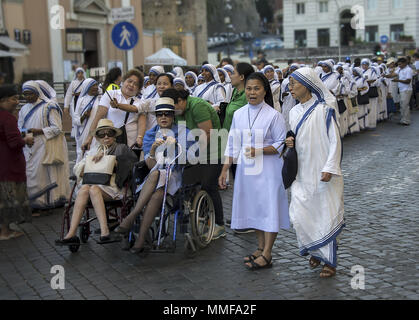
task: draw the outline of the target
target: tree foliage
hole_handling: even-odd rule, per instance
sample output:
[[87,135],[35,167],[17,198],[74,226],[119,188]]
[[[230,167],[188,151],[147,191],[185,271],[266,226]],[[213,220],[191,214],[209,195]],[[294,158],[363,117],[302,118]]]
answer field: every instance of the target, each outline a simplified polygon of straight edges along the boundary
[[261,19],[262,21],[265,17],[266,18],[268,23],[272,23],[273,21],[273,9],[270,0],[255,0],[256,8],[258,12]]

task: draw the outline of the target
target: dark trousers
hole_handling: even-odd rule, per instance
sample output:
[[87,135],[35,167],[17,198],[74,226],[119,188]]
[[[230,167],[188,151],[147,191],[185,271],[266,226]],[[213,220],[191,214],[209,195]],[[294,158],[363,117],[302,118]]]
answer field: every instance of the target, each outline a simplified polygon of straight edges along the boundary
[[217,225],[224,226],[224,220],[223,207],[221,197],[219,193],[218,180],[220,174],[222,170],[223,164],[203,164],[201,165],[196,165],[185,170],[183,179],[185,184],[193,184],[199,182],[201,185],[203,190],[207,192],[213,201],[215,213],[215,221]]

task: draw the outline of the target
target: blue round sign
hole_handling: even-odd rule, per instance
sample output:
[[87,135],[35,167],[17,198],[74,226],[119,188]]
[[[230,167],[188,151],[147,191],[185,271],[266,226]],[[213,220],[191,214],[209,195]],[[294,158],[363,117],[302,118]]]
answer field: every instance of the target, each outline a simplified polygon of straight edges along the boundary
[[126,22],[121,22],[114,26],[112,33],[112,40],[114,44],[118,49],[123,50],[130,50],[134,48],[137,44],[139,40],[139,34],[137,29],[132,23]]
[[253,43],[254,46],[256,47],[260,47],[262,45],[262,41],[260,39],[256,39]]
[[383,44],[387,44],[389,40],[389,37],[385,35],[384,35],[380,37],[380,42]]

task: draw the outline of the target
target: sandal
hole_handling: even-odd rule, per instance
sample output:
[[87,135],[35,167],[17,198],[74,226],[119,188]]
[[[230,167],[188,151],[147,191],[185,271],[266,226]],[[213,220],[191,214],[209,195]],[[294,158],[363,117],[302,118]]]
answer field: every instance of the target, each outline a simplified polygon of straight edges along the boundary
[[265,260],[266,264],[262,266],[263,265],[260,265],[253,260],[249,261],[249,262],[251,265],[251,267],[247,265],[246,266],[249,270],[253,271],[255,270],[271,268],[273,265],[272,260],[272,256],[270,260],[269,260],[263,255],[259,256],[261,257]]
[[[260,255],[256,256],[252,254],[247,256],[246,255],[244,262],[245,263],[250,263],[251,260],[254,260],[258,258],[259,256],[260,258]],[[256,251],[264,252],[263,251],[263,249],[259,248],[258,247]]]
[[332,277],[336,275],[336,268],[334,268],[325,264],[320,274],[320,278],[328,278]]
[[321,263],[321,261],[316,258],[312,256],[309,261],[309,266],[310,264],[311,269],[314,269],[318,267]]

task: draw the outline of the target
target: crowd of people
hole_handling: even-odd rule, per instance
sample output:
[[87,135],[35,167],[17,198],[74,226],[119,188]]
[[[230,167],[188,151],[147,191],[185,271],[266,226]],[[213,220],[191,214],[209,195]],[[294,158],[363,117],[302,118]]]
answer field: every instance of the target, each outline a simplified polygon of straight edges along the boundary
[[[83,68],[76,69],[64,100],[64,113],[72,118],[72,136],[76,141],[77,158],[73,172],[77,179],[78,188],[70,230],[63,239],[56,240],[57,245],[70,245],[78,242],[76,232],[89,198],[100,223],[100,243],[114,242],[106,220],[105,201],[122,199],[124,192],[124,180],[138,158],[131,148],[135,146],[143,149],[143,156],[151,172],[138,190],[139,198],[133,210],[116,230],[119,235],[128,233],[139,214],[145,209],[140,235],[132,251],[136,253],[144,251],[145,234],[162,204],[164,184],[168,183],[170,195],[180,188],[180,171],[174,171],[168,181],[159,150],[175,144],[180,135],[200,128],[206,144],[196,157],[202,160],[194,169],[204,190],[208,192],[214,203],[216,225],[213,240],[226,236],[225,221],[220,193],[234,177],[234,191],[231,228],[238,231],[254,230],[257,237],[257,249],[243,259],[247,268],[253,270],[272,267],[272,248],[279,229],[295,228],[301,255],[310,255],[309,266],[315,268],[324,262],[320,277],[330,277],[336,273],[338,237],[344,227],[343,180],[341,169],[342,146],[341,139],[346,135],[376,128],[378,122],[386,120],[400,108],[400,124],[407,126],[410,122],[410,104],[413,91],[415,73],[406,58],[374,61],[368,59],[340,62],[331,59],[320,62],[314,67],[293,63],[283,70],[262,60],[255,66],[223,59],[217,67],[206,62],[198,72],[177,67],[167,73],[162,66],[153,66],[146,77],[138,68],[124,74],[117,67],[109,71],[103,84],[88,76]],[[10,223],[31,222],[30,209],[56,208],[64,205],[70,193],[70,175],[67,143],[62,126],[63,113],[58,104],[55,90],[45,81],[27,81],[21,88],[26,103],[19,112],[17,121],[11,114],[20,101],[16,88],[5,84],[0,89],[0,143],[2,163],[14,163],[13,170],[1,168],[0,240],[8,240],[23,234],[19,231],[10,229]],[[85,173],[91,162],[98,164],[106,157],[116,158],[111,179],[103,183],[89,184]],[[298,155],[298,172],[291,186],[291,202],[289,206],[282,171],[285,161],[282,156],[286,149],[294,149]],[[210,148],[213,130],[223,130],[229,133],[225,147],[218,141],[217,148]],[[54,182],[59,186],[29,203],[29,198]],[[249,169],[261,164],[260,172],[249,174]]]

